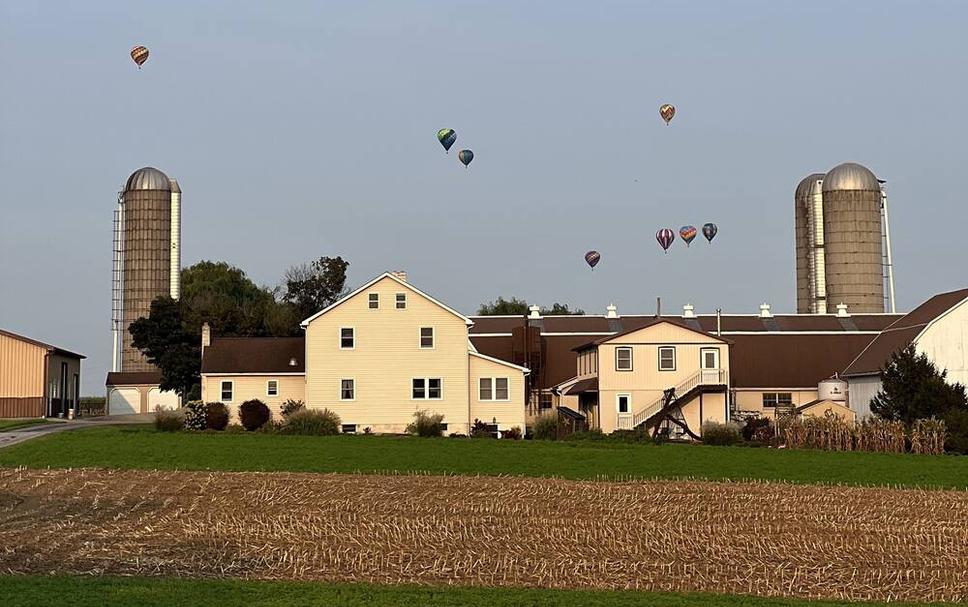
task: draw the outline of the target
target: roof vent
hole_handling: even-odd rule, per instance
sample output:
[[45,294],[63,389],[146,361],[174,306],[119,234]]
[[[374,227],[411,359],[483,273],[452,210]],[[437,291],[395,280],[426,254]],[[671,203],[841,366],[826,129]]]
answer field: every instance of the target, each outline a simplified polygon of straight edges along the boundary
[[695,318],[696,316],[694,312],[694,306],[695,305],[688,303],[683,306],[683,318]]
[[390,272],[394,277],[401,281],[406,283],[408,280],[407,272],[402,270],[398,270]]
[[530,312],[529,317],[535,319],[541,318],[540,307],[536,305],[532,305],[529,309]]
[[837,317],[849,317],[848,308],[847,304],[840,303],[836,306],[837,312]]
[[606,318],[610,319],[614,319],[618,318],[617,307],[613,304],[609,304],[606,308]]
[[760,318],[772,318],[771,308],[770,304],[764,303],[759,306],[760,310]]
[[296,367],[298,364],[297,359],[294,357],[293,357],[289,359],[289,366],[292,367]]

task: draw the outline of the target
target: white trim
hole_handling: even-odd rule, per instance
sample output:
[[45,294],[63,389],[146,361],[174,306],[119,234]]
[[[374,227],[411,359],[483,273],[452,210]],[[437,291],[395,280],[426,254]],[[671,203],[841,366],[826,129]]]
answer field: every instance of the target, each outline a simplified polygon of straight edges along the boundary
[[[369,292],[367,295],[367,308],[372,310],[376,310],[380,309],[380,292]],[[372,296],[376,296],[375,301],[376,305],[375,307],[371,305],[374,301]]]
[[[444,382],[442,377],[411,377],[411,384],[409,388],[410,392],[410,401],[439,401],[444,399],[443,392],[443,386]],[[440,384],[440,396],[435,398],[429,397],[430,391],[429,382],[431,379],[438,380]],[[417,397],[414,397],[414,387],[413,382],[416,380],[424,380],[424,392],[425,396],[421,398]]]
[[[436,331],[434,326],[422,326],[418,328],[418,349],[423,350],[436,350]],[[431,331],[430,340],[431,338],[431,346],[428,347],[423,345],[423,329],[430,329]]]
[[618,332],[542,332],[541,335],[544,336],[609,336],[614,335]]
[[[355,350],[356,339],[354,326],[341,326],[338,330],[338,345],[340,350]],[[352,332],[352,337],[353,345],[350,347],[343,347],[343,329],[350,329]]]
[[879,335],[883,331],[846,331],[788,331],[780,330],[772,331],[768,330],[760,331],[727,331],[725,330],[720,333],[724,335],[814,335]]
[[511,337],[514,335],[511,333],[469,333],[469,338],[480,337]]
[[[634,348],[631,346],[615,346],[615,372],[634,372]],[[622,350],[627,350],[629,354],[628,359],[628,368],[620,368],[619,363],[620,358],[618,353]]]
[[[675,372],[677,369],[677,357],[676,346],[664,345],[662,346],[658,346],[657,351],[657,370],[661,372]],[[672,350],[672,368],[662,368],[662,350]]]
[[955,310],[955,309],[968,302],[968,296],[948,308],[940,314],[936,316],[931,320],[927,322],[923,328],[912,341],[911,343],[916,345],[917,343],[925,333],[929,329],[937,322]]
[[[278,397],[279,393],[279,386],[278,379],[267,379],[266,382],[266,397]],[[273,382],[276,384],[275,387],[275,394],[270,394],[269,389],[269,384]]]
[[[633,410],[632,397],[631,393],[617,393],[615,399],[615,410],[617,416],[627,415],[629,416],[633,415]],[[624,413],[621,412],[619,406],[619,400],[623,397],[627,398],[628,407],[628,411]]]
[[[408,307],[408,303],[407,296],[406,292],[395,292],[394,297],[394,309],[399,310],[406,310]],[[402,301],[400,299],[401,294],[403,297]],[[402,308],[400,305],[402,303]]]
[[528,368],[524,367],[499,359],[477,352],[473,352],[469,351],[468,354],[473,356],[509,367],[520,370],[526,374],[530,374],[531,370]]
[[366,290],[384,278],[388,278],[409,290],[421,296],[463,320],[469,326],[473,325],[473,321],[468,317],[463,315],[415,287],[411,284],[398,278],[390,272],[385,272],[378,276],[336,302],[309,317],[301,322],[300,326],[304,328],[312,321]]
[[[220,380],[219,387],[219,401],[225,403],[230,403],[234,402],[234,380]],[[230,398],[225,400],[224,396],[224,384],[226,383],[230,384]]]
[[[346,402],[355,401],[356,391],[355,378],[340,378],[338,390],[338,394],[340,402]],[[352,390],[353,398],[343,398],[343,381],[352,381]]]
[[210,372],[208,373],[201,373],[201,377],[211,378],[222,377],[264,376],[266,377],[287,376],[304,376],[306,372],[281,372],[277,373],[273,372],[243,373],[215,372]]
[[[483,402],[509,402],[511,393],[511,381],[509,377],[504,376],[486,377],[483,376],[478,378],[478,401]],[[507,397],[503,398],[497,398],[497,380],[504,379],[507,383],[506,387]],[[491,397],[485,399],[481,394],[481,380],[487,380],[490,384]]]

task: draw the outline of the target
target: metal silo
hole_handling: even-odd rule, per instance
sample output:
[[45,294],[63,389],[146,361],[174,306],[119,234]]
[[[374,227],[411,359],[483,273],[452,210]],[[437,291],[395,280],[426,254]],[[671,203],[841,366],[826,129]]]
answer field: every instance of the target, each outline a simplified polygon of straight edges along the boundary
[[860,313],[884,312],[884,283],[885,251],[883,243],[884,236],[882,220],[882,190],[879,182],[871,171],[857,163],[844,163],[830,170],[823,179],[822,190],[823,221],[827,301],[846,304],[850,311]]
[[824,245],[822,181],[825,174],[815,173],[806,177],[798,184],[795,195],[795,235],[797,291],[797,313],[827,313]]
[[153,366],[131,344],[132,340],[128,328],[134,320],[149,315],[151,301],[161,295],[176,295],[180,289],[176,263],[180,263],[180,190],[176,184],[173,192],[172,181],[158,169],[146,167],[132,173],[118,199],[118,207],[115,212],[113,310],[114,353],[112,367],[114,371],[133,372],[154,370]]

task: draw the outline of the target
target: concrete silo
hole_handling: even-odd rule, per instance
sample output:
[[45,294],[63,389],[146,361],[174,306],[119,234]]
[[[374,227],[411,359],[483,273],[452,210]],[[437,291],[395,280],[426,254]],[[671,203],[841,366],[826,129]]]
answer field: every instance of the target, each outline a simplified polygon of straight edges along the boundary
[[116,372],[150,371],[155,369],[131,343],[132,339],[128,329],[133,320],[149,315],[151,302],[160,295],[169,295],[177,298],[180,294],[180,188],[162,172],[152,167],[146,167],[132,173],[118,199],[118,206],[115,212],[113,302],[112,324],[114,343],[112,370]]

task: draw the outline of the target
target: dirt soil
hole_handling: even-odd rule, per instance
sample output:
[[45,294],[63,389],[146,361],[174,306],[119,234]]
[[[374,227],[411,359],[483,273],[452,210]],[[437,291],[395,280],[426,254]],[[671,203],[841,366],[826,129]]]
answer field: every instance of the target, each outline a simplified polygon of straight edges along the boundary
[[607,482],[524,478],[233,473],[0,469],[0,571],[20,573],[88,573],[538,587],[707,591],[818,598],[928,601],[968,599],[968,492],[810,486],[785,484],[663,481]]

